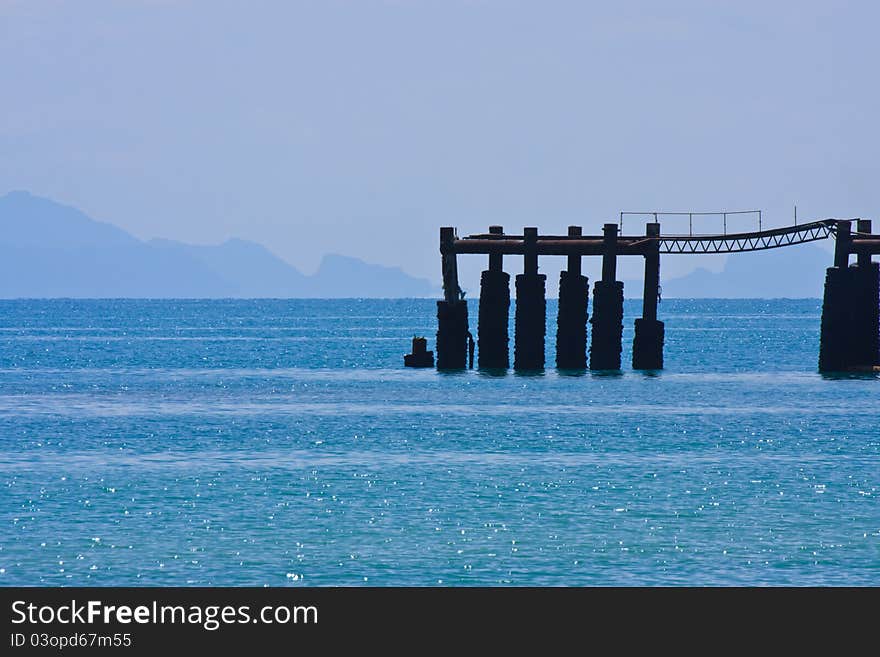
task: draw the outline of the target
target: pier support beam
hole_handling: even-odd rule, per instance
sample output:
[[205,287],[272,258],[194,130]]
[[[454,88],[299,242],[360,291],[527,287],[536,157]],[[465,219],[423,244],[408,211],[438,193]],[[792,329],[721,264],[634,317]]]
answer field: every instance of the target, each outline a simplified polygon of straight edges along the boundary
[[[587,365],[586,349],[589,285],[589,279],[581,274],[581,255],[569,255],[567,270],[561,271],[560,276],[556,348],[556,364],[558,369],[585,369]],[[569,226],[568,236],[582,236],[582,229],[578,226]]]
[[[510,300],[509,275],[503,269],[502,254],[490,254],[489,259],[489,269],[481,273],[481,287],[478,320],[478,367],[482,369],[505,369],[509,367],[509,347],[508,324]],[[503,234],[503,227],[490,225],[489,234]]]
[[[850,223],[842,221],[837,223],[837,241],[835,249],[835,266],[827,269],[821,323],[819,369],[824,372],[847,371],[871,369],[880,363],[880,266],[870,261],[870,254],[859,254],[856,265],[849,266],[848,262],[852,239]],[[858,232],[871,232],[870,222],[859,221]]]
[[437,302],[438,329],[436,339],[437,369],[463,369],[467,368],[468,342],[468,313],[467,306],[458,282],[457,262],[453,247],[455,236],[453,227],[441,227],[440,232],[440,246],[442,265],[444,300]]
[[[858,219],[856,223],[856,232],[860,235],[870,235],[872,232],[872,220]],[[866,269],[871,264],[871,254],[866,251],[860,251],[857,255],[857,262],[858,266]]]
[[543,369],[545,364],[544,352],[545,348],[546,318],[545,275],[538,273],[537,237],[537,228],[524,228],[524,273],[516,276],[515,342],[514,357],[514,368],[518,370],[528,370]]
[[602,279],[594,284],[594,306],[592,320],[592,334],[590,350],[590,370],[619,370],[621,366],[623,303],[623,283],[616,280],[616,266],[618,226],[612,222],[603,226],[603,254]]
[[[633,344],[633,354],[632,363],[633,369],[646,370],[658,370],[663,368],[663,349],[665,329],[663,322],[657,320],[657,310],[659,294],[659,281],[660,265],[659,242],[645,255],[645,268],[642,318],[635,319],[635,334]],[[646,228],[646,237],[660,237],[660,223],[647,223]]]

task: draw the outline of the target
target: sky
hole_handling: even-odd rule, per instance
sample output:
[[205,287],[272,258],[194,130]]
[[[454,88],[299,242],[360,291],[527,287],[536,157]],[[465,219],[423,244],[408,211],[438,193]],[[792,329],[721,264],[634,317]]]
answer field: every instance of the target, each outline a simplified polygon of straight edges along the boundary
[[[209,245],[236,236],[262,243],[306,273],[313,272],[325,252],[350,255],[439,281],[438,228],[450,224],[466,235],[499,223],[514,233],[529,225],[551,234],[574,224],[596,233],[623,210],[763,210],[766,225],[788,224],[797,203],[799,219],[880,216],[880,87],[878,79],[880,4],[869,2],[676,1],[518,2],[511,0],[244,2],[169,0],[0,0],[0,194],[20,188],[76,206],[94,218],[116,224],[142,238],[161,237]],[[664,276],[682,275],[694,267],[723,268],[722,256],[663,258]],[[460,266],[467,283],[486,263],[473,256]],[[622,278],[639,276],[633,258],[621,266]],[[597,278],[599,261],[585,265],[585,273]],[[679,231],[685,226],[670,218],[663,227]],[[626,228],[643,233],[639,221]]]

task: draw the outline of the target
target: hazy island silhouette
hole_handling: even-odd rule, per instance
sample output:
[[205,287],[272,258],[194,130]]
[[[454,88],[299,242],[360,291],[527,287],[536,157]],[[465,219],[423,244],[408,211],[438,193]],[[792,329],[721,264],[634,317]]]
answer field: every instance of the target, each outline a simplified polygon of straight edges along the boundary
[[260,244],[240,239],[231,239],[217,245],[195,245],[163,239],[141,240],[112,224],[96,221],[75,208],[21,191],[14,191],[0,198],[0,298],[48,298],[57,297],[90,298],[128,297],[137,298],[332,298],[353,297],[376,298],[431,297],[439,295],[439,288],[426,279],[410,276],[398,268],[366,263],[360,259],[334,254],[325,255],[314,275],[305,275]]

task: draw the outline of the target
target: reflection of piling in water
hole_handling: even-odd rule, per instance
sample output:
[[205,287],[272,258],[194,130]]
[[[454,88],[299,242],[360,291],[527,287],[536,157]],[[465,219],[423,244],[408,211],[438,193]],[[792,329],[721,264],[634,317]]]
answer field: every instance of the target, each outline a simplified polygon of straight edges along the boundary
[[[569,255],[567,261],[567,270],[561,271],[560,276],[557,324],[556,351],[556,366],[561,369],[585,369],[587,364],[586,349],[589,285],[588,277],[581,275],[581,255]],[[582,235],[582,227],[570,226],[567,233],[571,238]]]
[[594,298],[590,352],[590,370],[619,370],[621,366],[623,305],[623,283],[616,280],[616,263],[618,226],[614,224],[604,224],[602,279],[594,284]]
[[[864,251],[858,253],[856,265],[848,265],[853,242],[850,223],[845,220],[837,223],[837,237],[834,266],[827,269],[826,274],[820,334],[819,370],[827,372],[869,369],[880,364],[880,266],[872,262],[870,252]],[[871,221],[858,220],[857,233],[871,234]]]
[[[504,369],[509,367],[509,348],[508,323],[510,302],[509,275],[503,269],[502,254],[489,254],[489,269],[481,273],[481,287],[479,305],[477,346],[478,350],[478,367],[485,369]],[[504,229],[500,226],[490,226],[489,235],[502,234]]]
[[524,233],[524,273],[516,276],[515,342],[514,357],[514,368],[520,370],[543,369],[545,364],[544,352],[545,348],[546,314],[545,282],[546,276],[538,273],[537,236],[537,228],[525,228]]
[[[648,370],[657,370],[663,368],[663,350],[665,329],[663,322],[657,320],[657,309],[659,297],[659,280],[660,266],[659,243],[655,241],[652,247],[644,256],[645,268],[642,318],[635,319],[635,331],[632,362],[633,369]],[[660,223],[649,223],[646,227],[646,237],[660,237]]]

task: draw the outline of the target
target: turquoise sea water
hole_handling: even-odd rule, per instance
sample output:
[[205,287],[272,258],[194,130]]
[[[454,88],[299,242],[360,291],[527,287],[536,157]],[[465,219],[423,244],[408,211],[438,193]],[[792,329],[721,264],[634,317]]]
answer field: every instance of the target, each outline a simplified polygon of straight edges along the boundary
[[[880,380],[872,376],[825,378],[817,373],[819,301],[664,301],[659,311],[667,326],[666,370],[658,374],[561,374],[488,376],[475,371],[447,374],[401,367],[413,333],[433,337],[436,324],[431,300],[57,301],[0,301],[0,585],[291,585],[880,584]],[[626,302],[625,363],[640,303]],[[554,302],[548,312],[548,363],[553,363]]]

